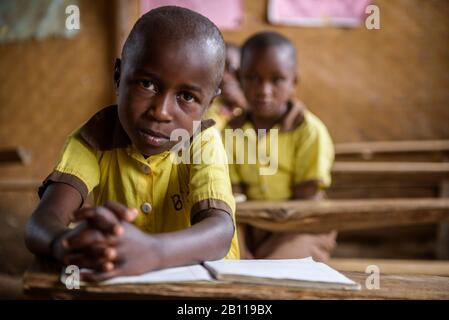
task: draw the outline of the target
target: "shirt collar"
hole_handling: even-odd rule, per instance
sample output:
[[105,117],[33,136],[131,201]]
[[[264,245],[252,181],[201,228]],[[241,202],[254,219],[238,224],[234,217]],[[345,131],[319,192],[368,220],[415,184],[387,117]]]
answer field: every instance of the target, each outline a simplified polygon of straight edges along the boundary
[[[299,127],[304,121],[304,115],[306,108],[304,104],[297,100],[294,102],[288,102],[288,110],[287,112],[274,127],[280,126],[280,130],[283,132],[291,131]],[[250,123],[252,127],[252,124],[250,118],[250,112],[245,112],[239,116],[232,119],[228,124],[232,129],[242,128],[245,124]]]

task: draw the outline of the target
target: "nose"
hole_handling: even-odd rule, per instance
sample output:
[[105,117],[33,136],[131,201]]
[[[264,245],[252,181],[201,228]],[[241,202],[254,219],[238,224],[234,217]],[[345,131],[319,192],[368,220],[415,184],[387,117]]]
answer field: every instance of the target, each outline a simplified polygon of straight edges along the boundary
[[155,120],[159,122],[169,122],[172,120],[171,111],[173,103],[172,99],[169,94],[159,94],[152,99],[151,105],[147,112],[148,112],[151,117]]
[[267,81],[263,81],[265,82],[261,82],[260,85],[258,92],[258,96],[261,97],[269,97],[271,96],[273,91],[272,89],[272,85]]

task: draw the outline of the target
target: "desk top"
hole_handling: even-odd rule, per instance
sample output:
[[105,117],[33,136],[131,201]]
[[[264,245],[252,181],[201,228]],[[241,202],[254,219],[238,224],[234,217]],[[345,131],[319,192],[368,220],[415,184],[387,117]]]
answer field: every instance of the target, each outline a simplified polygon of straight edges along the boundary
[[176,284],[145,284],[102,286],[82,286],[77,290],[68,290],[59,280],[61,267],[46,260],[37,259],[24,276],[24,293],[36,298],[99,299],[139,299],[182,298],[189,299],[193,298],[206,299],[449,299],[449,277],[422,275],[402,275],[380,274],[380,289],[374,289],[370,290],[365,287],[365,282],[368,274],[357,272],[342,272],[348,277],[362,285],[361,291],[331,290],[268,285],[242,284],[220,282],[191,284],[182,283]]
[[428,199],[373,199],[308,201],[300,200],[279,202],[269,201],[249,201],[238,204],[236,214],[237,222],[249,224],[262,229],[281,232],[293,230],[299,232],[327,232],[331,230],[350,230],[365,229],[374,227],[416,224],[435,223],[449,221],[449,198],[430,198]]

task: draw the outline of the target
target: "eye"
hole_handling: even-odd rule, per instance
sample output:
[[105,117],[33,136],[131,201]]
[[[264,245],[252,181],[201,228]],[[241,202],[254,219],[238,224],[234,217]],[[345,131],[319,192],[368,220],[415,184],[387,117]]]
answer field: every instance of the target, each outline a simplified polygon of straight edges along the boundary
[[276,84],[278,84],[284,80],[284,77],[278,76],[277,76],[273,78],[273,82]]
[[247,81],[257,81],[258,79],[259,78],[255,75],[246,75],[245,77]]
[[141,80],[140,83],[141,86],[146,90],[157,92],[156,87],[152,80]]
[[194,95],[193,95],[188,92],[181,92],[178,96],[183,100],[188,103],[191,103],[195,101],[196,100]]

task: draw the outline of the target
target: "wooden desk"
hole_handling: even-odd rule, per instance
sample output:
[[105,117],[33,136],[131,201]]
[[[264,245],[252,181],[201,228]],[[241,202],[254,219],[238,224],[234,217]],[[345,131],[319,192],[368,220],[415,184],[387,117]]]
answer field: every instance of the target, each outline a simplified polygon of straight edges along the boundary
[[365,272],[368,265],[375,265],[379,267],[381,273],[392,274],[401,274],[403,275],[407,274],[416,275],[429,275],[449,277],[449,261],[445,260],[412,260],[390,259],[374,259],[352,258],[331,258],[329,265],[335,269],[344,272]]
[[360,272],[344,272],[345,275],[362,285],[362,289],[358,291],[328,290],[265,285],[235,284],[222,282],[202,284],[163,284],[96,286],[92,285],[75,290],[69,290],[59,281],[61,267],[42,260],[36,260],[34,264],[24,275],[24,292],[31,297],[40,298],[80,298],[87,299],[91,298],[102,299],[165,299],[182,298],[187,299],[191,298],[208,299],[449,299],[449,278],[436,276],[390,275],[380,274],[380,289],[369,290],[365,288],[365,282],[368,275]]
[[339,161],[449,161],[449,140],[427,140],[422,141],[391,141],[369,142],[345,143],[335,144],[335,150],[336,160]]
[[439,197],[444,183],[449,180],[449,163],[415,162],[335,162],[332,171],[332,184],[327,193],[330,199],[381,198],[398,198],[421,197]]
[[449,198],[437,198],[433,199],[379,199],[355,200],[296,201],[275,202],[263,201],[248,201],[237,205],[236,216],[237,222],[248,224],[262,229],[279,232],[286,231],[311,232],[327,232],[331,230],[353,230],[377,227],[432,223],[449,221]]

